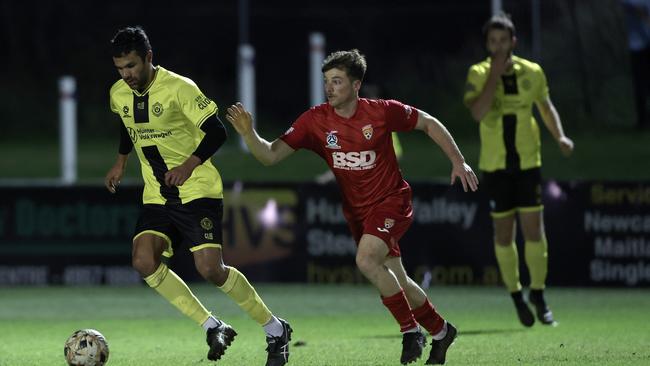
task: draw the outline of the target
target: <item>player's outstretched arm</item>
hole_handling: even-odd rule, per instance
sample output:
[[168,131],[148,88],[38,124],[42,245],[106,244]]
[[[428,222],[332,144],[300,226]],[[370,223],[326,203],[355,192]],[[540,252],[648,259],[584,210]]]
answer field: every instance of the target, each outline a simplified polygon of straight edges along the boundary
[[464,158],[453,138],[444,125],[439,121],[425,112],[418,110],[418,120],[415,128],[423,131],[435,142],[440,146],[452,163],[451,184],[453,184],[457,178],[461,181],[464,191],[468,191],[468,187],[473,191],[478,190],[478,179],[470,166],[466,163]]
[[233,126],[237,132],[243,137],[246,144],[256,159],[266,166],[273,165],[281,161],[293,153],[295,151],[290,146],[280,139],[277,139],[271,143],[259,136],[253,127],[253,122],[252,115],[246,110],[242,104],[238,102],[234,105],[228,108],[226,118]]
[[573,152],[574,144],[572,140],[565,135],[559,115],[549,96],[548,98],[535,103],[545,124],[548,129],[557,142],[561,151],[565,156],[569,156]]

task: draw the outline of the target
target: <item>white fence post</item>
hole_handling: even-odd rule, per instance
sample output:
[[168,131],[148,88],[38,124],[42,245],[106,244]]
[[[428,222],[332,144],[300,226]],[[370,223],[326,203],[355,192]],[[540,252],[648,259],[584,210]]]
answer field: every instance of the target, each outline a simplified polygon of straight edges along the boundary
[[[239,44],[238,71],[238,87],[239,99],[246,109],[253,115],[254,121],[256,117],[255,82],[255,66],[254,62],[255,54],[255,50],[253,46],[249,44]],[[240,137],[240,147],[246,151],[248,150],[243,138]]]
[[76,79],[72,76],[62,76],[58,81],[60,98],[59,117],[59,129],[61,172],[61,182],[68,185],[77,183],[77,112],[76,89]]
[[324,93],[323,78],[321,70],[322,64],[325,57],[325,38],[322,33],[316,32],[312,32],[309,37],[310,47],[310,105],[313,106],[323,103],[325,99]]
[[502,11],[502,0],[491,0],[491,5],[492,15],[495,15]]

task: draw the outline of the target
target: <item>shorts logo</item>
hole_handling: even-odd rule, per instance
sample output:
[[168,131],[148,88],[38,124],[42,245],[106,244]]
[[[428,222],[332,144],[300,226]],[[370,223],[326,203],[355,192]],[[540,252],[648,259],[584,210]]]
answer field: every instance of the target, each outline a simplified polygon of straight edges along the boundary
[[201,218],[200,224],[203,229],[207,231],[212,230],[213,226],[213,224],[211,220],[209,218],[205,217],[202,220]]
[[326,143],[327,141],[326,147],[332,149],[339,149],[342,147],[338,145],[338,137],[337,139],[336,133],[338,133],[338,131],[330,131],[329,133],[328,131],[326,138]]
[[395,223],[395,221],[394,219],[386,218],[384,222],[384,227],[387,229],[389,229],[393,227]]
[[367,140],[370,140],[372,138],[373,132],[373,128],[371,124],[369,124],[367,125],[362,127],[362,132],[364,136]]
[[388,233],[389,233],[389,230],[385,228],[383,228],[377,227],[377,230],[381,232]]
[[152,112],[156,117],[160,117],[162,114],[164,110],[162,105],[158,102],[156,102],[152,107]]

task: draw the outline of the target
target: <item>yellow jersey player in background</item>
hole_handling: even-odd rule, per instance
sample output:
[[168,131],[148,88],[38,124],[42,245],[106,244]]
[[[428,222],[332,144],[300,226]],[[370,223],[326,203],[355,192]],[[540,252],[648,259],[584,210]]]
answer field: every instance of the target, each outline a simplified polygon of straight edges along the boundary
[[502,278],[513,299],[519,319],[524,326],[533,326],[535,319],[523,295],[519,275],[519,260],[515,239],[517,216],[525,241],[525,260],[531,277],[529,300],[535,307],[538,320],[544,324],[555,324],[553,315],[546,303],[544,293],[548,264],[547,245],[543,222],[543,207],[541,199],[541,144],[538,124],[532,114],[532,104],[536,105],[546,126],[564,154],[568,156],[573,150],[573,142],[564,133],[559,116],[551,101],[544,72],[538,64],[513,55],[512,52],[516,44],[515,28],[510,18],[502,13],[492,17],[483,28],[487,49],[490,55],[487,59],[470,67],[468,75],[464,100],[474,119],[479,122],[481,145],[479,167],[483,174],[483,186],[489,196],[494,226],[495,253]]
[[196,268],[204,279],[215,285],[231,298],[265,330],[268,347],[267,366],[284,365],[288,360],[289,353],[288,346],[292,330],[287,322],[274,316],[241,272],[224,264],[222,254],[223,187],[219,173],[209,160],[226,139],[225,128],[217,116],[218,109],[215,103],[205,96],[192,80],[152,64],[152,50],[147,36],[141,27],[128,27],[118,31],[112,41],[113,62],[121,77],[110,89],[110,107],[121,119],[121,139],[116,162],[106,175],[105,186],[114,194],[126,167],[128,155],[134,148],[140,161],[144,181],[143,208],[137,223],[133,241],[132,264],[148,284],[183,313],[205,329],[209,346],[208,359],[218,361],[237,334],[231,326],[211,315],[186,285],[162,260],[162,256],[169,257],[180,244],[192,252]]

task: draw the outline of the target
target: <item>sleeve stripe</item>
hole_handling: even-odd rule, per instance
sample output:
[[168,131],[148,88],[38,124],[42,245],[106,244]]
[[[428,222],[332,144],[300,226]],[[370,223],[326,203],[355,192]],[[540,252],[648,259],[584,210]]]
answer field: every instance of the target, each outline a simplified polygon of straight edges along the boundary
[[200,128],[203,123],[210,117],[218,112],[218,108],[215,108],[215,110],[203,117],[202,117],[196,125],[196,126]]

